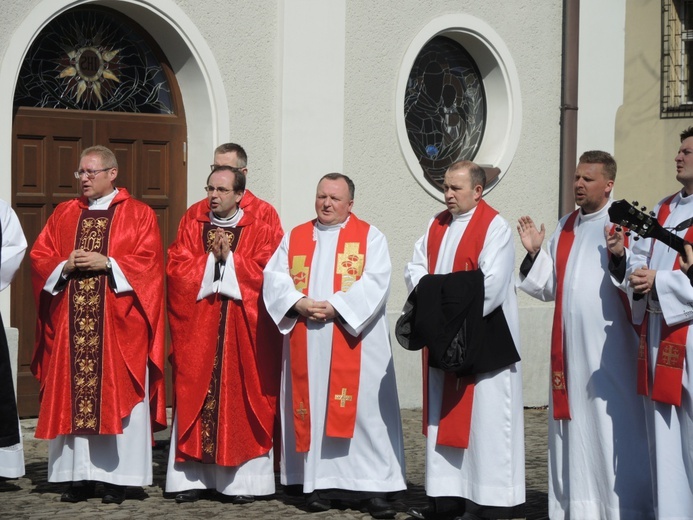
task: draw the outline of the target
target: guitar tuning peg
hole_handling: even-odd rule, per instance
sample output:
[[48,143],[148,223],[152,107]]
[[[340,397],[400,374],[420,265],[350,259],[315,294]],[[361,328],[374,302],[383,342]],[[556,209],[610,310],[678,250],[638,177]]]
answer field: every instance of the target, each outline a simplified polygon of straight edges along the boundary
[[657,216],[655,212],[654,211],[650,211],[649,214],[651,217],[655,217]]
[[630,231],[626,231],[625,233],[625,237],[626,236],[630,237],[631,236],[631,232]]
[[638,236],[634,236],[633,239],[635,241],[637,241],[641,238]]
[[632,204],[633,206],[637,207],[639,204],[639,202],[637,201],[633,201]]
[[647,210],[646,206],[643,206],[640,208],[642,212],[645,212]]

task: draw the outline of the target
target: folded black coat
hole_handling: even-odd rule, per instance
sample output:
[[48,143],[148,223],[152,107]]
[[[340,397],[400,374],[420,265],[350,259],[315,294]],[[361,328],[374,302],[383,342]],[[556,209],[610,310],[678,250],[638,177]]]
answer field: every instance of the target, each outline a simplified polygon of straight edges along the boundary
[[398,342],[407,350],[419,350],[425,346],[429,347],[429,365],[462,376],[494,371],[519,361],[519,356],[502,309],[498,307],[487,316],[483,316],[484,293],[483,274],[481,270],[457,272],[443,275],[425,275],[409,296],[397,323],[395,332]]

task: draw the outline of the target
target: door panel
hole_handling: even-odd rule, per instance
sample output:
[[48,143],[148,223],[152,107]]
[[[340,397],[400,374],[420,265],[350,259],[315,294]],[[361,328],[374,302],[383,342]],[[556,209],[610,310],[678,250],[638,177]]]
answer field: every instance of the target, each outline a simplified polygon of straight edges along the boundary
[[[77,197],[79,184],[74,177],[82,150],[94,144],[103,144],[113,150],[119,163],[119,170],[116,185],[127,188],[134,197],[150,205],[158,216],[164,249],[175,239],[178,222],[186,208],[186,173],[183,161],[183,147],[187,135],[184,117],[42,109],[22,107],[18,109],[13,126],[14,147],[13,154],[13,205],[25,233],[30,249],[53,210],[59,203]],[[30,372],[30,363],[33,352],[36,314],[31,283],[28,253],[12,286],[11,303],[12,307],[11,326],[19,328],[18,400],[20,417],[36,416],[38,412],[38,383]],[[170,384],[170,373],[167,365],[167,379]]]

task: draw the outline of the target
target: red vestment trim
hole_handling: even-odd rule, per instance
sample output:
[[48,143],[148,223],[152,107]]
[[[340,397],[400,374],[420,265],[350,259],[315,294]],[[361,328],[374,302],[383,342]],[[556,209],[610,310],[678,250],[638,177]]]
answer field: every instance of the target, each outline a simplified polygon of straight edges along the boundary
[[551,340],[551,372],[552,384],[553,416],[555,420],[571,419],[568,400],[566,374],[564,360],[564,344],[562,314],[562,305],[564,277],[571,249],[575,239],[574,226],[579,210],[577,210],[569,215],[559,235],[557,246],[555,263],[556,273],[556,285],[555,302]]
[[[469,444],[475,380],[475,376],[458,377],[453,373],[445,372],[444,377],[444,384],[437,440],[437,444],[461,448],[467,448]],[[488,228],[498,212],[481,199],[457,247],[452,272],[478,270],[478,259],[483,247]],[[434,274],[442,240],[452,220],[452,214],[447,210],[436,216],[429,230],[427,246],[429,273]],[[428,421],[428,349],[424,349],[423,357],[424,391],[424,433],[426,433]]]
[[[357,406],[361,359],[361,335],[354,337],[347,333],[342,325],[336,319],[333,324],[333,338],[327,411],[326,436],[348,438],[353,437]],[[293,415],[297,452],[307,452],[310,448],[310,411],[307,348],[307,328],[306,319],[300,316],[290,335]],[[369,225],[351,214],[348,221],[340,231],[336,253],[333,291],[345,291],[362,276],[365,260]],[[316,243],[313,236],[316,220],[298,226],[292,231],[289,242],[288,262],[295,288],[307,296],[309,291],[310,271]]]

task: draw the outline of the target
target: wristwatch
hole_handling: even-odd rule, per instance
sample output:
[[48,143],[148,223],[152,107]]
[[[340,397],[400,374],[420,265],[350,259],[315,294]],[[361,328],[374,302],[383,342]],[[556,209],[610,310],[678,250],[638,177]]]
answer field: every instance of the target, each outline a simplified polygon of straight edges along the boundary
[[106,269],[107,271],[111,271],[112,267],[112,263],[110,258],[108,257],[107,256]]

